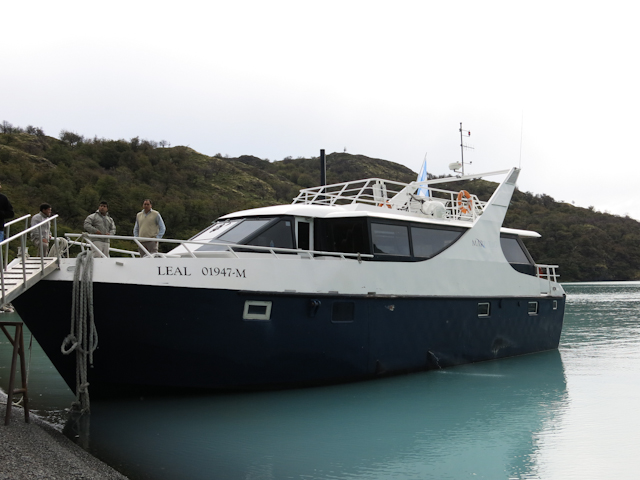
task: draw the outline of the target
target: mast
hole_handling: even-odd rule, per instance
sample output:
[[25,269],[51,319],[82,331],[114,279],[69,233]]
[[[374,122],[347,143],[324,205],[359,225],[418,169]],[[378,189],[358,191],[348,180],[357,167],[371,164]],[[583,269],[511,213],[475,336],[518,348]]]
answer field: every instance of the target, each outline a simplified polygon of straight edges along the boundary
[[464,136],[469,137],[470,137],[470,131],[462,129],[462,122],[460,122],[460,127],[459,129],[461,141],[460,148],[461,146],[461,165],[462,173],[463,177],[465,175],[464,168],[464,149],[467,148],[472,149],[474,148],[466,145],[464,145],[463,138]]
[[462,132],[462,122],[460,122],[460,127],[459,132],[460,130],[461,145],[460,143],[461,149],[461,158],[462,170],[462,174],[464,177],[464,150]]

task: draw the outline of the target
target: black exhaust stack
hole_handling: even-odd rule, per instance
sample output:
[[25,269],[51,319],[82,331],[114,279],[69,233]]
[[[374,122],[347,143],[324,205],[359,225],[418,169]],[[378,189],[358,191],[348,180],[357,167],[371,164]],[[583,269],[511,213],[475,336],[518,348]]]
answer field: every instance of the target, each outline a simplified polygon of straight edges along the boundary
[[326,185],[326,163],[325,150],[321,148],[320,153],[320,175],[321,173],[320,185],[322,186]]

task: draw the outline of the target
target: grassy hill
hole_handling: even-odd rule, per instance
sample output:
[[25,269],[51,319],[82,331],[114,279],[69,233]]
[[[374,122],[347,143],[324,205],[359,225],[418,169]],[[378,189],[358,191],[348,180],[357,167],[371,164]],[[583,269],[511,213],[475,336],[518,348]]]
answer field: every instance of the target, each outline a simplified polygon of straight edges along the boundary
[[[151,198],[155,208],[161,212],[167,226],[167,237],[188,238],[220,216],[237,210],[268,205],[290,203],[300,188],[319,185],[319,158],[284,159],[272,162],[252,156],[229,158],[218,155],[208,156],[182,146],[172,147],[137,138],[129,140],[87,139],[75,133],[62,131],[58,139],[48,136],[38,128],[16,128],[5,122],[0,127],[0,178],[4,192],[11,201],[17,216],[37,213],[39,204],[47,201],[60,216],[59,233],[80,232],[85,217],[96,209],[100,200],[107,200],[119,234],[130,235],[143,198]],[[543,238],[527,240],[527,246],[538,263],[557,264],[563,281],[640,280],[640,223],[628,217],[616,216],[557,202],[547,195],[516,191],[505,221],[506,227],[536,230]],[[327,182],[332,183],[375,177],[405,182],[415,180],[417,173],[394,162],[345,153],[332,153],[327,156]],[[481,179],[461,186],[485,199],[495,186]]]

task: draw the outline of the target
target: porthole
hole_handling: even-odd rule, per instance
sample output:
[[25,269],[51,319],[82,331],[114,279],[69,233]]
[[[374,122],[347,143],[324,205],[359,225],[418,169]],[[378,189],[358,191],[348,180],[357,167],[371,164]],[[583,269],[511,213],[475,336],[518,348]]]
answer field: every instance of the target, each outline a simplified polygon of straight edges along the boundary
[[355,306],[354,302],[334,301],[332,308],[332,322],[337,323],[353,322],[355,313]]
[[538,315],[538,302],[528,302],[528,314],[531,315]]
[[490,316],[490,303],[486,302],[488,303],[478,303],[477,309],[477,313],[478,317],[486,317]]
[[270,316],[272,305],[272,301],[263,301],[247,300],[244,305],[243,320],[270,320]]

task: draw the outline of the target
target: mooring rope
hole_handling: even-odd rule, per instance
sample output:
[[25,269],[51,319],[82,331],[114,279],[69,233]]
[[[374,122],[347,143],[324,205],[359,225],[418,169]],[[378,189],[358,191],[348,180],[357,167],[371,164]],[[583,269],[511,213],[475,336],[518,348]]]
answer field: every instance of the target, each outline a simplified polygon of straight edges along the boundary
[[68,354],[75,350],[76,354],[76,401],[71,407],[83,413],[90,411],[90,405],[87,375],[87,358],[90,365],[93,365],[93,352],[97,349],[98,337],[94,322],[93,299],[93,253],[89,250],[82,252],[77,256],[73,282],[71,322],[71,332],[63,341],[61,348],[62,354]]

